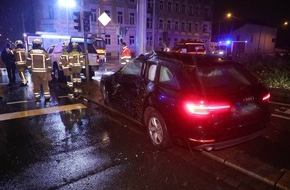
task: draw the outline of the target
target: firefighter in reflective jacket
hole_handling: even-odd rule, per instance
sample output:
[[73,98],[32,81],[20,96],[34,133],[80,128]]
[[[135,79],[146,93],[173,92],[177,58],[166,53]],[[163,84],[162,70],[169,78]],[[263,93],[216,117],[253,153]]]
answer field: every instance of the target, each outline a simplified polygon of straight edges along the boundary
[[26,86],[28,82],[28,81],[25,75],[25,70],[27,66],[26,65],[26,54],[25,49],[21,40],[17,40],[15,43],[15,47],[16,46],[13,50],[15,57],[16,67],[18,71],[21,81],[22,81],[21,86]]
[[[77,87],[76,86],[76,85],[81,84],[81,71],[84,66],[84,57],[78,44],[79,43],[74,42],[73,41],[71,51],[70,49],[68,57],[69,63],[69,67],[71,71],[72,86],[70,87],[73,91],[74,96],[80,95],[81,91],[81,88]],[[72,96],[70,92],[70,96]]]
[[34,39],[33,42],[32,48],[28,53],[27,60],[27,64],[28,68],[31,73],[31,77],[33,84],[33,89],[35,100],[36,102],[40,101],[41,97],[41,86],[42,86],[44,98],[45,98],[45,102],[50,100],[50,94],[49,83],[48,83],[51,79],[51,65],[49,56],[45,50],[41,47],[41,41],[38,39]]
[[131,52],[129,48],[127,46],[125,42],[122,42],[122,52],[120,57],[121,61],[121,64],[125,64],[131,60]]
[[[64,42],[62,46],[62,52],[61,54],[59,63],[64,73],[65,79],[66,77],[66,82],[67,86],[69,89],[73,88],[72,75],[72,71],[70,67],[69,60],[69,44],[68,42]],[[70,96],[70,93],[69,94]]]

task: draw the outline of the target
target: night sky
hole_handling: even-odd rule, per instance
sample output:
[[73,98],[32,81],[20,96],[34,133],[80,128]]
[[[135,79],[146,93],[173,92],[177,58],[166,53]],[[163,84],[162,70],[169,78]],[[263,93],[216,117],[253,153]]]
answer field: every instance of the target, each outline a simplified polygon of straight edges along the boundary
[[220,19],[223,27],[228,24],[225,18],[227,13],[230,12],[236,17],[237,17],[241,20],[254,21],[278,28],[277,46],[290,49],[290,24],[288,27],[284,27],[283,24],[286,21],[290,22],[290,9],[288,5],[290,0],[279,0],[275,1],[263,0],[214,0],[214,7],[213,30],[213,34],[217,34],[218,23]]

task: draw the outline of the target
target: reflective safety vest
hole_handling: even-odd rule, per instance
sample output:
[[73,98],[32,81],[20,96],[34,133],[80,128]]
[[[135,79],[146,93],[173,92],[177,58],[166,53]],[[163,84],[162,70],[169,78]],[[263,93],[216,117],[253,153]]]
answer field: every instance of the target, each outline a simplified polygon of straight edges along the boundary
[[47,54],[45,50],[39,49],[32,49],[28,52],[27,61],[27,65],[29,69],[31,69],[32,72],[46,72],[50,70],[51,70],[51,66],[50,59],[49,55]]
[[123,50],[121,54],[121,59],[131,59],[131,53],[130,49],[126,46],[122,48],[124,49]]
[[62,69],[66,69],[69,68],[69,53],[67,51],[63,51],[60,57],[60,62],[59,62],[62,67]]
[[84,64],[84,57],[82,53],[83,52],[76,51],[74,50],[70,52],[68,56],[69,64],[71,66],[73,66],[78,67],[78,66],[82,67]]
[[26,64],[26,60],[25,49],[23,48],[15,48],[13,51],[15,56],[15,60],[17,60],[14,62],[18,65],[24,65]]

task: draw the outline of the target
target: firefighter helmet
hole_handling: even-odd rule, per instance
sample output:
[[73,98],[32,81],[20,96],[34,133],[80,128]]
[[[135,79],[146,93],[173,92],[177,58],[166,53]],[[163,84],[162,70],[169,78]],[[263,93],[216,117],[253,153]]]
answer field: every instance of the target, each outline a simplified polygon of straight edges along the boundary
[[41,45],[41,40],[37,38],[35,39],[34,39],[32,43],[35,44]]
[[21,40],[17,40],[16,42],[15,40],[15,46],[22,45],[23,45],[23,42]]
[[64,41],[62,46],[64,47],[68,47],[69,46],[69,42],[65,41],[65,43]]
[[72,45],[73,47],[77,47],[78,45],[78,43],[77,42],[73,42]]

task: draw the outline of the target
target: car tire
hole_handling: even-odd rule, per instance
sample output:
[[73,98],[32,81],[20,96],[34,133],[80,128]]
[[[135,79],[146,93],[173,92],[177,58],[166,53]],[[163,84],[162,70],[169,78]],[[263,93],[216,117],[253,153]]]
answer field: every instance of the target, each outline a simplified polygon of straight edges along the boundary
[[144,114],[144,119],[145,125],[147,129],[148,134],[153,145],[158,149],[163,149],[168,148],[171,144],[170,136],[169,136],[167,127],[165,122],[162,116],[156,109],[152,108],[147,108]]

